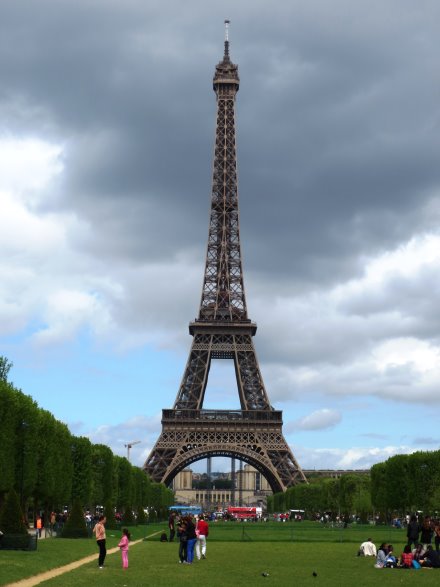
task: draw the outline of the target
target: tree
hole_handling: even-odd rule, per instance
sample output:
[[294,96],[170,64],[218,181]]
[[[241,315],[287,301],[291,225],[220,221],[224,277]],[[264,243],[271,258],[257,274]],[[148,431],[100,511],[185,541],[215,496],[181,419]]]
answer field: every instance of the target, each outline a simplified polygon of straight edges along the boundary
[[409,459],[409,455],[402,454],[391,457],[386,461],[386,475],[387,501],[388,509],[403,513],[408,509],[410,500],[409,489],[410,478],[408,469]]
[[18,495],[12,488],[7,495],[0,514],[0,525],[1,531],[5,534],[27,534],[27,529],[24,523],[22,509],[21,511]]
[[91,479],[92,457],[92,446],[90,440],[84,437],[72,437],[71,449],[73,469],[72,490],[72,501],[79,500],[82,505],[89,504],[91,493]]
[[17,394],[13,387],[4,380],[0,379],[0,464],[0,507],[3,502],[4,495],[15,485],[15,473],[16,465],[15,461],[16,432],[16,424],[19,412]]
[[374,507],[380,514],[381,519],[385,520],[387,512],[388,506],[386,475],[387,463],[378,463],[372,467],[370,472],[371,478],[371,496],[372,504]]
[[38,450],[37,457],[37,477],[34,496],[37,503],[43,505],[46,512],[70,502],[73,472],[72,467],[71,448],[72,438],[68,430],[67,426],[57,421],[51,413],[45,410],[39,410]]
[[128,460],[124,457],[118,457],[114,457],[114,461],[118,469],[118,481],[116,501],[116,506],[119,511],[126,510],[127,507],[131,506],[134,487],[134,484],[132,478],[132,467]]
[[15,460],[16,470],[15,487],[20,496],[21,505],[24,513],[26,516],[26,504],[28,499],[34,495],[38,476],[39,431],[39,413],[40,409],[35,401],[31,397],[24,394],[20,391],[16,390],[18,403],[18,416],[16,420],[16,427],[15,436],[16,440],[15,449]]
[[7,378],[10,370],[13,366],[13,363],[8,360],[5,356],[0,356],[0,381],[2,381],[7,382]]
[[104,505],[107,501],[112,499],[113,491],[113,471],[114,463],[113,454],[109,447],[101,444],[96,444],[92,446],[92,468],[91,472],[92,488],[92,495],[91,500],[93,505]]
[[73,503],[72,509],[69,516],[67,521],[63,528],[62,533],[62,538],[88,538],[88,533],[87,528],[81,503],[77,498]]

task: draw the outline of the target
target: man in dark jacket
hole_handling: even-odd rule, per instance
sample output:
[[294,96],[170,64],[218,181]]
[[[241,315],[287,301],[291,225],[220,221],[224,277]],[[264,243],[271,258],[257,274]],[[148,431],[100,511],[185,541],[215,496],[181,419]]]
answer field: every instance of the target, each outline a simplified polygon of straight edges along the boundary
[[171,512],[168,522],[169,532],[170,532],[169,539],[170,542],[173,542],[175,534],[175,519],[176,515],[175,512]]
[[428,545],[427,550],[424,556],[424,558],[421,562],[422,566],[425,566],[435,568],[440,568],[440,553],[434,550],[433,550],[431,545]]
[[416,515],[413,514],[410,519],[407,529],[407,539],[408,539],[407,543],[410,547],[414,542],[414,546],[418,545],[419,540],[420,528]]

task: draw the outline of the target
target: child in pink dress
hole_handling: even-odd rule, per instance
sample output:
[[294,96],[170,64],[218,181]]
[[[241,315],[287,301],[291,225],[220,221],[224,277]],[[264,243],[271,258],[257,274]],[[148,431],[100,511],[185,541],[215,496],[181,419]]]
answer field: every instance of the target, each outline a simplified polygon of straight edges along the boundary
[[122,532],[123,532],[123,535],[118,545],[118,546],[121,550],[122,558],[122,563],[123,569],[127,569],[128,567],[128,555],[130,536],[128,529],[124,528]]

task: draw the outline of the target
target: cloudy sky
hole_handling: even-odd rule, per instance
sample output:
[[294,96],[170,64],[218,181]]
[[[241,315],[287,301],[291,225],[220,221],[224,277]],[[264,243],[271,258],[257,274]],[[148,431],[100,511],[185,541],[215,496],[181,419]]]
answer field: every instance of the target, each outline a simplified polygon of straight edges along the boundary
[[[249,316],[259,325],[255,343],[270,402],[284,413],[284,433],[302,467],[365,468],[398,452],[438,449],[440,406],[440,66],[440,3],[436,0],[311,0],[157,1],[125,0],[13,0],[0,2],[0,352],[14,362],[10,377],[14,384],[69,426],[72,432],[109,445],[117,454],[125,454],[124,443],[141,440],[131,451],[132,461],[141,466],[160,433],[161,409],[173,406],[191,343],[187,325],[198,313],[208,226],[216,102],[212,87],[213,70],[223,54],[224,18],[230,18],[231,59],[239,65],[241,84],[237,99],[237,137],[242,246]],[[216,361],[210,372],[205,408],[239,407],[232,363]]]

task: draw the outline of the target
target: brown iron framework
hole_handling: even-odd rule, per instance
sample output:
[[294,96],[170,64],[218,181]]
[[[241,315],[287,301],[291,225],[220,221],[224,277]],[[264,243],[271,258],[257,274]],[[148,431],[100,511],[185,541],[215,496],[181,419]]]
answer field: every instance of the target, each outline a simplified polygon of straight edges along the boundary
[[[210,220],[205,270],[199,316],[189,327],[193,340],[188,360],[173,409],[163,410],[161,435],[143,467],[153,480],[169,484],[176,474],[195,461],[211,456],[227,456],[248,462],[263,474],[274,492],[279,492],[296,483],[307,481],[282,434],[282,412],[274,410],[270,404],[264,385],[252,339],[258,327],[247,316],[240,245],[235,130],[235,100],[239,85],[238,67],[231,62],[229,55],[228,22],[226,20],[226,35],[223,60],[216,66],[213,84],[217,99],[217,116]],[[212,358],[234,360],[241,410],[203,410],[203,403]]]

